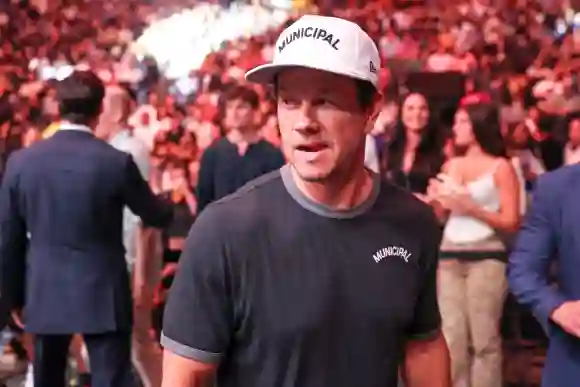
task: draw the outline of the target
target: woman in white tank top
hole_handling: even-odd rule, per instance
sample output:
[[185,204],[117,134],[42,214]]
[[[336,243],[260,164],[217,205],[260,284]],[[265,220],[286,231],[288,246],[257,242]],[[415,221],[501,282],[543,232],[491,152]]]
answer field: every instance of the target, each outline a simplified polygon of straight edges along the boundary
[[443,323],[443,331],[451,352],[453,387],[497,387],[502,385],[502,362],[499,324],[507,291],[507,283],[505,275],[507,252],[500,235],[516,231],[519,223],[520,213],[520,188],[513,166],[507,157],[505,144],[500,131],[497,112],[491,105],[473,105],[457,110],[453,130],[454,140],[459,156],[451,158],[443,168],[444,172],[430,182],[428,195],[438,214],[445,222],[438,275],[438,295]]

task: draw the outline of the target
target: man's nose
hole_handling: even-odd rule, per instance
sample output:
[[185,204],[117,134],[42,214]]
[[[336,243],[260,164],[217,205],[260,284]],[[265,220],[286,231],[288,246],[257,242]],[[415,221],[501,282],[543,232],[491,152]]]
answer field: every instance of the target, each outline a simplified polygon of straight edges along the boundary
[[314,107],[310,101],[303,101],[298,109],[298,118],[296,123],[293,129],[304,134],[310,133],[314,133],[318,131],[319,127],[314,117]]

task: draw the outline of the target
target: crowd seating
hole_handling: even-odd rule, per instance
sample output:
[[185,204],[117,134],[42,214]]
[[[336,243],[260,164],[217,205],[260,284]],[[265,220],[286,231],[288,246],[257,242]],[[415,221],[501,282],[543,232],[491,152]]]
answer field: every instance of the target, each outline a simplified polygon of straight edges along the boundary
[[227,42],[259,35],[273,28],[278,28],[289,16],[287,11],[242,4],[234,4],[229,9],[213,4],[201,4],[189,9],[185,9],[166,18],[154,21],[137,40],[134,49],[142,55],[150,55],[154,58],[166,77],[172,79],[187,76],[191,71],[200,69],[207,55],[220,49]]
[[[212,3],[202,3],[180,8],[180,2],[159,4],[134,0],[92,1],[71,0],[41,12],[25,1],[0,5],[0,130],[2,162],[16,149],[41,139],[41,134],[57,117],[51,80],[66,66],[87,66],[98,72],[109,85],[121,85],[135,98],[135,109],[129,122],[150,146],[157,172],[150,179],[159,192],[172,188],[167,175],[177,159],[187,165],[187,172],[194,185],[202,151],[220,134],[220,96],[231,84],[242,83],[245,70],[269,59],[278,30],[298,13],[287,9],[287,3],[270,2],[267,6],[235,4],[228,8]],[[346,9],[310,8],[310,12],[330,12],[356,21],[378,42],[385,65],[381,72],[381,83],[385,97],[384,108],[374,135],[387,137],[396,124],[399,99],[410,91],[425,95],[441,132],[448,133],[453,111],[466,95],[476,101],[485,97],[500,107],[507,142],[516,141],[507,134],[522,133],[524,146],[515,150],[528,152],[548,170],[580,158],[576,145],[568,141],[568,123],[580,107],[577,71],[580,48],[575,22],[579,16],[572,10],[545,9],[535,1],[514,1],[513,5],[497,9],[480,0],[451,5],[440,1],[393,5],[388,2],[370,2],[363,7]],[[536,380],[528,372],[541,356],[544,344],[541,330],[523,329],[533,321],[510,302],[505,327],[508,380],[529,385]],[[269,140],[278,144],[274,107],[265,90],[258,89],[262,98],[261,115],[255,119]],[[170,140],[158,134],[179,120],[179,136]],[[189,134],[194,137],[195,147],[183,140]],[[162,302],[164,292],[159,289],[158,298]]]

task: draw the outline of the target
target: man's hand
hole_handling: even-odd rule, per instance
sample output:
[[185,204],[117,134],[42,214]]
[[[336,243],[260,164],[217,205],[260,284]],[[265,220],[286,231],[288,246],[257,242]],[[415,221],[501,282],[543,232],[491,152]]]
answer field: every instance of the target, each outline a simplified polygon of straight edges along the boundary
[[402,371],[402,378],[406,387],[451,387],[450,362],[450,356],[446,342],[442,332],[438,332],[436,336],[423,340],[416,340],[407,342],[405,348],[405,356]]
[[554,310],[551,315],[551,320],[561,327],[565,331],[570,334],[579,338],[580,338],[580,301],[569,301],[564,303]]

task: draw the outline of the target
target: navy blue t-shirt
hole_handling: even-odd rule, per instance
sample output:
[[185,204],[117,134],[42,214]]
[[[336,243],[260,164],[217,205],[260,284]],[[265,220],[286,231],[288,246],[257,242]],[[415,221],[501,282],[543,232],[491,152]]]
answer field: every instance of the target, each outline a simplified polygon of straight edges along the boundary
[[284,165],[284,158],[282,152],[266,140],[261,140],[248,146],[246,153],[240,156],[237,145],[223,138],[210,145],[204,152],[201,159],[197,189],[197,196],[198,212],[201,212],[210,203],[233,193],[250,181],[264,174],[278,169]]
[[366,202],[350,210],[335,210],[313,202],[296,187],[287,165],[280,170],[270,173],[251,182],[237,192],[210,205],[200,216],[190,232],[166,306],[162,344],[166,350],[201,362],[218,363],[217,387],[381,387],[397,385],[397,373],[406,340],[428,338],[440,331],[440,317],[436,297],[436,275],[440,233],[440,228],[431,209],[411,194],[376,177],[372,194]]

